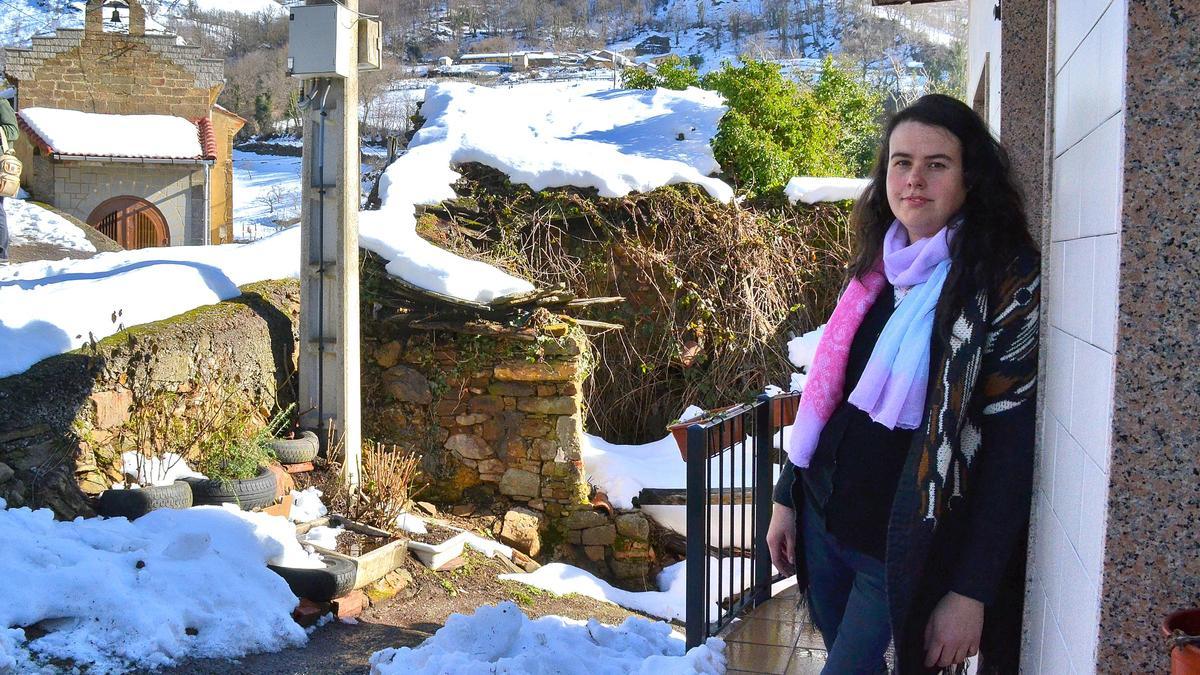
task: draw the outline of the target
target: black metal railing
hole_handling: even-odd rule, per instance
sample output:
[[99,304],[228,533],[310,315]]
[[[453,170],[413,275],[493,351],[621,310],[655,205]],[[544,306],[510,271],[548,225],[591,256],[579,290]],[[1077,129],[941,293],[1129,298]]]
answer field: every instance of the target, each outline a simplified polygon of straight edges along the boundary
[[689,650],[715,635],[740,615],[770,598],[774,579],[765,537],[771,516],[774,481],[783,458],[783,426],[792,422],[799,394],[793,393],[772,397],[761,395],[754,403],[735,406],[710,419],[687,427],[686,574],[686,643]]

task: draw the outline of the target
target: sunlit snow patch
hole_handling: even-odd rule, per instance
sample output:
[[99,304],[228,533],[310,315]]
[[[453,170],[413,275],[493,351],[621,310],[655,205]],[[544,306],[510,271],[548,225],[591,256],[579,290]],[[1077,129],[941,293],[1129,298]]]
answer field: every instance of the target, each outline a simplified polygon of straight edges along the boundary
[[633,617],[616,627],[606,626],[592,619],[585,623],[555,616],[547,616],[530,621],[513,602],[505,601],[495,606],[480,607],[473,615],[453,614],[435,635],[416,648],[389,648],[373,654],[370,659],[373,675],[437,675],[443,673],[521,673],[531,675],[623,675],[627,674],[670,675],[689,673],[717,675],[725,671],[724,642],[714,638],[690,651],[685,650],[684,640],[666,624]]

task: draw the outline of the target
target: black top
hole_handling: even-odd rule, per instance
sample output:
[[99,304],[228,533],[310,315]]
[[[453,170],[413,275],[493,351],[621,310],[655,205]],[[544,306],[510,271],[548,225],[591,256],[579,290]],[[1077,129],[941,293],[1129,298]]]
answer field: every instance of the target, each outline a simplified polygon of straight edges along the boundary
[[[842,402],[822,429],[809,469],[800,470],[809,506],[823,517],[828,531],[843,545],[881,560],[885,557],[887,527],[892,501],[915,430],[891,429],[871,420],[869,414],[848,403],[847,398],[859,381],[875,345],[895,306],[894,289],[889,283],[865,316],[850,346]],[[775,500],[790,506],[793,472],[785,470],[776,488]],[[936,355],[931,355],[931,363],[936,362]]]

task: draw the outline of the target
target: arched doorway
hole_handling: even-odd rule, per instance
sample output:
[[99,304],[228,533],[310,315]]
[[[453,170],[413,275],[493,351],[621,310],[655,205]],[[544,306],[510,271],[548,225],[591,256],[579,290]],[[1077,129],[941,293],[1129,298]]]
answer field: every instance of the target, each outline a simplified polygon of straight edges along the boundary
[[120,196],[106,200],[93,210],[86,222],[128,250],[150,247],[170,245],[169,229],[161,212],[152,204],[140,198],[131,196]]

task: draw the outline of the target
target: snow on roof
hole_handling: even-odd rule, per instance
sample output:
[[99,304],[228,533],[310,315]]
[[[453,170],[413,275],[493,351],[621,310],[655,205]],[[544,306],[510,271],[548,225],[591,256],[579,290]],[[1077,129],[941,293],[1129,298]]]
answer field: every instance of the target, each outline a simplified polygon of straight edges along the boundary
[[61,109],[35,107],[23,109],[17,114],[45,151],[55,154],[81,156],[159,159],[212,159],[211,148],[206,148],[201,144],[205,126],[180,117],[160,115],[121,115],[93,113]]

